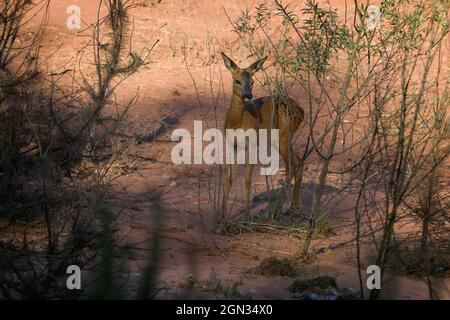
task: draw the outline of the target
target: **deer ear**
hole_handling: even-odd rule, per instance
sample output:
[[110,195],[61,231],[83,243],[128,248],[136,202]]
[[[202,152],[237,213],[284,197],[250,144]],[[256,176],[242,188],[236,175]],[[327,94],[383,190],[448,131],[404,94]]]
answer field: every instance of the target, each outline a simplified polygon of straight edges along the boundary
[[268,57],[268,56],[265,57],[255,62],[248,67],[247,70],[252,73],[255,73],[261,69],[264,63]]
[[238,69],[238,67],[236,63],[230,58],[222,52],[221,51],[222,58],[223,56],[224,63],[226,67],[229,71],[234,71]]

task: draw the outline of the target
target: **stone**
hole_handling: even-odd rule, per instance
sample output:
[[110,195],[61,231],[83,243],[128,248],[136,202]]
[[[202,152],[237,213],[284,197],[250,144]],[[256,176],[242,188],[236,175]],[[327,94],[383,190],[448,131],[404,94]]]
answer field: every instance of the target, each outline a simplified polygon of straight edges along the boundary
[[319,295],[315,293],[308,291],[304,291],[302,292],[296,292],[293,296],[294,299],[303,300],[319,300]]
[[192,273],[188,273],[186,276],[187,283],[187,287],[190,288],[191,288],[196,284],[197,280],[194,274]]
[[341,290],[341,297],[343,297],[345,299],[358,299],[359,296],[358,291],[350,287],[346,287]]
[[169,187],[173,187],[177,186],[177,185],[176,181],[171,181],[169,185]]
[[336,243],[332,243],[332,245],[331,243],[329,247],[330,249],[334,249],[338,248],[338,245]]
[[339,293],[335,288],[329,287],[324,292],[325,299],[330,300],[335,300],[339,297]]
[[317,250],[317,254],[324,253],[328,250],[327,249],[326,247],[322,247]]

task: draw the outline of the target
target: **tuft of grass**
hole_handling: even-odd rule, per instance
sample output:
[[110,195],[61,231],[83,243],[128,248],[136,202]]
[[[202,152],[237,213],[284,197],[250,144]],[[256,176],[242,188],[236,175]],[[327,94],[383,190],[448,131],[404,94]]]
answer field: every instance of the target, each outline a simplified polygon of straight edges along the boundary
[[436,276],[444,276],[449,273],[450,267],[450,254],[443,250],[438,250],[437,252],[433,252],[427,260],[420,252],[411,251],[404,254],[401,258],[401,265],[399,266],[400,272],[413,276],[420,277],[431,275]]
[[253,271],[253,273],[268,276],[283,276],[294,277],[299,276],[299,269],[295,262],[295,260],[287,258],[279,259],[275,257],[270,257],[263,260]]
[[219,299],[233,299],[231,300],[240,299],[248,299],[246,300],[252,299],[251,294],[247,293],[242,293],[238,287],[242,285],[242,282],[234,282],[230,284],[222,281],[218,278],[217,274],[213,271],[210,275],[209,279],[208,279],[201,284],[202,290],[204,292],[212,294]]
[[338,289],[338,287],[335,278],[328,276],[320,276],[315,278],[309,278],[299,277],[295,278],[289,288],[293,292],[300,292],[312,289],[313,288],[318,287],[321,289],[326,289],[330,287]]
[[334,228],[334,226],[328,214],[326,214],[317,218],[316,223],[316,231],[320,234],[327,237],[330,236],[335,235]]

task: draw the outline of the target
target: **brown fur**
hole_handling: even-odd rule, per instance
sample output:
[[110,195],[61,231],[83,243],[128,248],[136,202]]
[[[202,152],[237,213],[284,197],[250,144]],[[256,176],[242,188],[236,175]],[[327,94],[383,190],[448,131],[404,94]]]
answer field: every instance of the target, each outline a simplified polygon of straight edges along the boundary
[[[291,139],[304,119],[304,111],[293,98],[289,98],[284,102],[274,103],[274,98],[269,96],[256,99],[244,99],[244,97],[252,97],[253,76],[262,66],[267,57],[257,61],[245,69],[241,69],[228,57],[222,53],[223,58],[227,69],[231,72],[233,79],[233,93],[230,106],[227,112],[225,122],[225,129],[242,129],[246,130],[251,128],[256,129],[279,129],[279,150],[286,167],[286,173],[290,182],[295,177],[290,211],[295,210],[297,206],[299,189],[298,158],[294,153],[292,149]],[[222,207],[222,218],[225,218],[227,201],[230,190],[233,182],[235,171],[235,165],[229,165],[227,172],[227,179],[224,191],[224,197]],[[254,165],[245,163],[246,217],[249,218],[249,212],[251,185],[252,174]]]

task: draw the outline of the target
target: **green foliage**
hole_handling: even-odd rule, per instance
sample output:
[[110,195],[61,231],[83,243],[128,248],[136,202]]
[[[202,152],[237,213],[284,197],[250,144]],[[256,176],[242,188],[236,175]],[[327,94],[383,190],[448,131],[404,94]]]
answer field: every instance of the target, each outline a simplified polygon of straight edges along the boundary
[[333,234],[333,223],[332,223],[329,215],[327,214],[323,214],[318,217],[317,216],[316,223],[315,221],[317,231],[321,234],[328,236]]
[[[299,81],[304,73],[310,72],[317,76],[323,75],[331,65],[331,59],[336,56],[337,52],[351,45],[350,33],[347,27],[339,21],[336,11],[330,8],[322,8],[315,0],[308,0],[301,12],[303,20],[299,18],[291,4],[284,5],[277,1],[270,9],[266,4],[258,5],[253,12],[246,9],[241,14],[233,23],[234,30],[245,43],[254,55],[261,57],[271,50],[275,55],[275,67],[280,68],[284,75],[281,79],[281,75],[265,78],[272,87],[276,98],[280,92],[280,83],[284,83],[285,91],[291,86],[285,83],[285,76],[294,77]],[[283,28],[281,36],[278,40],[269,35],[268,24],[275,24],[275,18],[281,18]]]
[[299,275],[299,271],[298,262],[294,259],[285,258],[279,259],[275,257],[270,257],[263,260],[253,271],[254,273],[267,276],[283,276],[294,277]]
[[[330,8],[325,9],[320,7],[318,3],[313,0],[309,0],[302,12],[303,15],[309,17],[300,25],[293,23],[295,28],[300,30],[303,38],[301,44],[297,46],[295,61],[301,61],[306,64],[305,69],[310,71],[317,75],[323,74],[327,69],[333,56],[338,50],[350,46],[349,29],[344,25],[339,23],[336,11]],[[290,16],[285,16],[285,19],[290,19]]]
[[320,276],[315,278],[311,278],[299,277],[293,280],[293,281],[289,288],[292,292],[300,292],[312,289],[316,287],[322,289],[326,289],[330,287],[333,288],[338,288],[335,278],[328,276]]
[[239,286],[243,283],[239,282],[225,283],[218,278],[217,274],[213,271],[210,275],[209,278],[201,283],[202,291],[215,295],[219,299],[234,299],[232,300],[241,299],[247,299],[247,300],[252,298],[250,294],[243,293],[239,290]]

